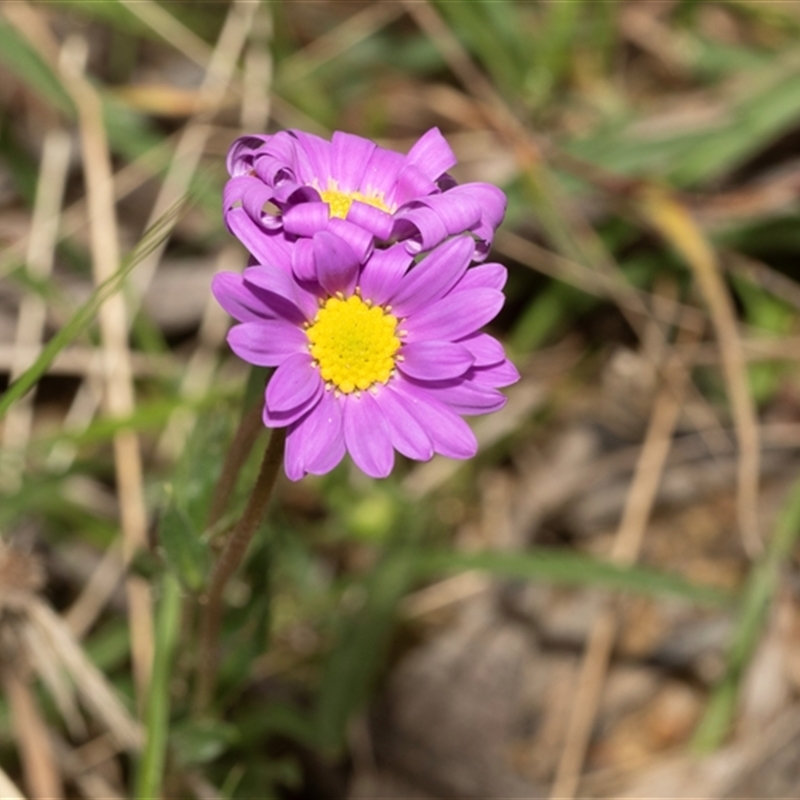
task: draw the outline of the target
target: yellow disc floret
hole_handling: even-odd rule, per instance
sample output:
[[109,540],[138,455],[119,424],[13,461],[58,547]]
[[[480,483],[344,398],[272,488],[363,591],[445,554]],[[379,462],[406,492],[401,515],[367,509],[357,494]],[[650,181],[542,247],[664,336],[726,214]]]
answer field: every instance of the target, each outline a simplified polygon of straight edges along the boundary
[[322,378],[344,393],[368,389],[374,384],[387,382],[395,366],[395,356],[401,344],[396,331],[398,320],[379,306],[372,306],[365,302],[357,294],[346,298],[335,296],[327,299],[306,331],[310,344],[310,352],[319,368]]
[[319,192],[322,200],[328,204],[330,217],[346,218],[352,204],[356,200],[377,208],[388,213],[393,213],[384,201],[382,193],[365,194],[359,191],[347,192],[339,191],[335,181],[331,180],[328,189]]

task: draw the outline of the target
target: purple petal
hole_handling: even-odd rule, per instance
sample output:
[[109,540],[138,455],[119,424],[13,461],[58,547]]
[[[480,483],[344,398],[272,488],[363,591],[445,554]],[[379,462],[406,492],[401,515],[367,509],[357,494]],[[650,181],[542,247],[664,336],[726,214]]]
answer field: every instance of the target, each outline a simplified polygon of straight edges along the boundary
[[331,296],[339,292],[350,294],[354,290],[358,276],[359,260],[357,255],[347,242],[334,234],[327,231],[321,231],[314,236],[313,241],[316,272],[316,280]]
[[438,192],[439,189],[435,182],[416,166],[407,165],[399,172],[392,196],[392,201],[397,206],[402,206],[419,198]]
[[460,340],[459,343],[467,348],[475,359],[474,366],[479,367],[487,366],[497,364],[505,360],[506,356],[502,345],[493,337],[485,333],[479,332]]
[[434,127],[429,130],[415,143],[407,154],[406,163],[418,168],[431,180],[435,180],[457,163],[455,155],[444,137],[438,128]]
[[379,239],[386,240],[391,236],[394,222],[391,215],[372,205],[357,200],[352,203],[347,216],[348,221],[363,228]]
[[330,218],[328,225],[327,230],[347,242],[356,254],[359,263],[363,263],[371,252],[373,247],[374,241],[372,234],[360,227],[346,220],[338,218]]
[[359,280],[362,296],[376,304],[385,305],[398,287],[401,279],[411,265],[413,259],[402,244],[396,244],[384,250],[375,250],[365,265]]
[[401,280],[396,293],[389,299],[395,314],[402,317],[412,315],[422,304],[429,304],[441,298],[456,285],[465,272],[474,249],[473,240],[468,236],[460,236],[442,244],[425,257],[420,263],[415,265]]
[[299,203],[285,210],[283,216],[284,229],[290,234],[298,236],[310,237],[318,232],[326,229],[329,221],[329,205],[321,201],[316,202],[305,202]]
[[456,379],[454,380],[420,384],[409,381],[428,393],[430,397],[435,398],[460,415],[479,415],[496,411],[504,407],[508,399],[495,389],[470,380]]
[[496,388],[499,388],[511,385],[520,380],[520,373],[511,361],[505,359],[497,364],[481,368],[476,368],[474,378],[475,382]]
[[399,356],[403,359],[398,361],[397,367],[407,376],[421,380],[432,381],[445,380],[462,376],[473,364],[474,358],[468,349],[461,345],[449,342],[435,341],[421,341],[404,345],[399,352]]
[[319,394],[325,389],[318,370],[314,367],[312,357],[307,353],[300,353],[289,356],[276,370],[270,379],[266,391],[266,405],[271,415],[292,411],[305,406],[313,399],[319,399]]
[[308,282],[316,282],[316,270],[313,239],[298,239],[293,245],[292,258],[292,270],[294,275],[299,281]]
[[227,340],[234,353],[246,362],[259,366],[276,367],[291,355],[308,351],[308,339],[303,330],[289,323],[282,321],[259,321],[257,322],[246,322],[232,328],[228,334]]
[[338,190],[345,192],[361,191],[364,172],[377,146],[374,142],[355,135],[338,131],[333,134],[331,142],[331,175],[336,180]]
[[386,202],[391,207],[395,203],[394,194],[395,186],[399,174],[407,158],[402,154],[379,147],[377,147],[373,153],[362,177],[362,193],[367,194],[374,193],[383,194]]
[[442,219],[434,212],[427,208],[418,205],[405,210],[401,209],[395,216],[395,222],[392,237],[405,241],[407,250],[411,253],[416,254],[432,248],[444,240],[448,234],[447,229]]
[[496,316],[505,301],[502,292],[489,289],[475,289],[462,292],[452,293],[409,317],[402,326],[408,332],[406,342],[436,340],[455,341],[473,333]]
[[504,193],[497,187],[487,183],[467,183],[452,188],[446,192],[446,196],[453,199],[464,196],[469,197],[471,201],[476,203],[481,212],[479,224],[471,229],[479,238],[485,242],[487,251],[496,230],[504,218],[507,206],[507,199]]
[[243,208],[237,208],[228,212],[225,216],[226,223],[230,231],[246,248],[258,263],[287,270],[291,270],[291,251],[282,231],[278,230],[271,232],[267,231],[252,220]]
[[393,447],[408,458],[420,461],[428,461],[433,455],[434,451],[431,439],[420,424],[409,410],[402,396],[394,391],[391,382],[387,386],[379,388],[377,399],[388,425],[391,442]]
[[252,161],[254,152],[264,145],[272,137],[264,135],[251,135],[243,136],[234,141],[228,152],[227,159],[227,168],[230,175],[235,176],[242,175],[248,173],[252,167]]
[[344,436],[347,449],[357,466],[370,477],[379,478],[389,476],[394,463],[394,454],[387,422],[375,398],[368,391],[363,393],[347,395],[344,399]]
[[483,288],[494,289],[498,291],[502,290],[505,285],[507,278],[507,269],[502,265],[498,263],[489,263],[469,269],[461,281],[453,288],[453,293],[470,289]]
[[326,187],[331,174],[330,157],[331,146],[329,142],[316,135],[292,129],[291,134],[297,141],[297,177],[299,181],[310,185],[315,181],[322,187]]
[[474,434],[461,417],[425,390],[403,379],[398,379],[394,384],[394,388],[401,397],[406,407],[423,427],[430,437],[436,452],[452,458],[465,459],[474,456],[478,447]]
[[317,312],[318,306],[314,296],[302,289],[294,280],[290,273],[273,267],[260,265],[246,269],[243,273],[245,284],[261,290],[264,301],[277,315],[297,324],[313,319]]
[[[428,250],[446,237],[470,230],[478,226],[481,216],[481,210],[477,203],[470,197],[451,198],[451,192],[426,197],[397,212],[395,216],[395,233],[402,232],[403,238],[410,237],[408,244],[411,251],[417,248],[423,251]],[[474,253],[474,240],[471,241]]]
[[316,406],[301,419],[291,425],[287,433],[285,460],[285,471],[290,480],[298,480],[308,473],[321,475],[330,471],[340,462],[345,453],[345,448],[342,421],[341,402],[335,398],[333,391],[325,391]]
[[257,296],[245,286],[242,275],[236,273],[224,272],[215,274],[212,280],[212,292],[222,308],[235,319],[242,322],[275,319],[275,313],[261,302]]

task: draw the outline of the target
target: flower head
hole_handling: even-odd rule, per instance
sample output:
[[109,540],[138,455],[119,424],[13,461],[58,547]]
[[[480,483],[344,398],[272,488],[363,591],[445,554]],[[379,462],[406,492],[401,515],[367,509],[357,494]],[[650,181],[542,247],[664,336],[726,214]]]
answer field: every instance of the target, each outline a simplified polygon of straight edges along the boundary
[[247,135],[234,142],[227,157],[231,177],[225,188],[223,201],[226,223],[259,263],[271,263],[275,252],[291,246],[293,273],[303,281],[314,278],[313,259],[322,246],[319,235],[326,232],[344,240],[363,262],[377,242],[381,247],[401,240],[408,254],[428,251],[451,236],[467,232],[474,234],[474,258],[481,261],[488,252],[494,232],[505,214],[505,195],[494,186],[483,183],[457,184],[447,173],[457,160],[438,129],[433,128],[421,137],[406,155],[387,150],[364,138],[341,132],[334,133],[330,142],[312,134],[289,129],[272,135]]
[[496,411],[506,403],[498,388],[514,383],[519,376],[497,340],[479,330],[502,308],[506,270],[501,264],[486,264],[468,269],[474,254],[474,239],[466,234],[445,241],[417,262],[402,243],[374,251],[363,260],[331,232],[319,233],[323,247],[314,262],[314,274],[301,281],[293,273],[291,251],[277,249],[278,256],[269,264],[250,267],[241,275],[223,272],[215,277],[212,289],[218,301],[240,324],[232,328],[227,339],[234,352],[248,363],[276,368],[266,388],[263,417],[266,427],[287,427],[285,470],[294,481],[308,473],[324,474],[337,465],[347,451],[366,474],[382,478],[392,471],[395,450],[412,459],[427,461],[435,452],[455,458],[470,458],[477,450],[476,438],[461,416]]

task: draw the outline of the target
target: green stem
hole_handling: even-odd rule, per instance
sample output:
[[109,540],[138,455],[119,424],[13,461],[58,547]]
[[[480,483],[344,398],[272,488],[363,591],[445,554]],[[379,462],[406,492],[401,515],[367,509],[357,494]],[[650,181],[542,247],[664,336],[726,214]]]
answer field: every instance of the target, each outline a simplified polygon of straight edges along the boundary
[[263,518],[283,459],[285,440],[285,429],[274,429],[262,461],[260,472],[244,513],[233,529],[213,570],[204,608],[202,612],[197,682],[195,700],[195,712],[200,715],[208,708],[214,693],[217,672],[218,652],[218,641],[222,622],[224,589],[241,564],[251,541]]
[[168,738],[170,707],[170,684],[173,658],[180,627],[181,591],[180,584],[175,574],[165,573],[162,584],[162,594],[157,621],[154,660],[145,716],[146,730],[146,742],[137,772],[135,797],[139,800],[151,800],[160,797]]

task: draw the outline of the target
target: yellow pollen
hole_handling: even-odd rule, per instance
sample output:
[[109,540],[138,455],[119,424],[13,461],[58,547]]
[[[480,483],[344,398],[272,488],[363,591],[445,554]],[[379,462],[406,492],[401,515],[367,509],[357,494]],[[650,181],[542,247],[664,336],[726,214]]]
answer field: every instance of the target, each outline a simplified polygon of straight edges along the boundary
[[396,332],[397,318],[387,313],[379,306],[369,306],[356,294],[346,299],[331,297],[323,305],[306,331],[310,344],[310,351],[324,380],[334,385],[340,392],[348,394],[358,390],[367,390],[378,382],[387,383],[395,366],[396,354],[401,344]]
[[328,204],[330,217],[346,218],[352,204],[356,200],[372,206],[388,213],[393,212],[386,204],[381,193],[365,194],[359,191],[347,192],[339,191],[334,180],[330,180],[328,190],[319,191],[322,200]]

